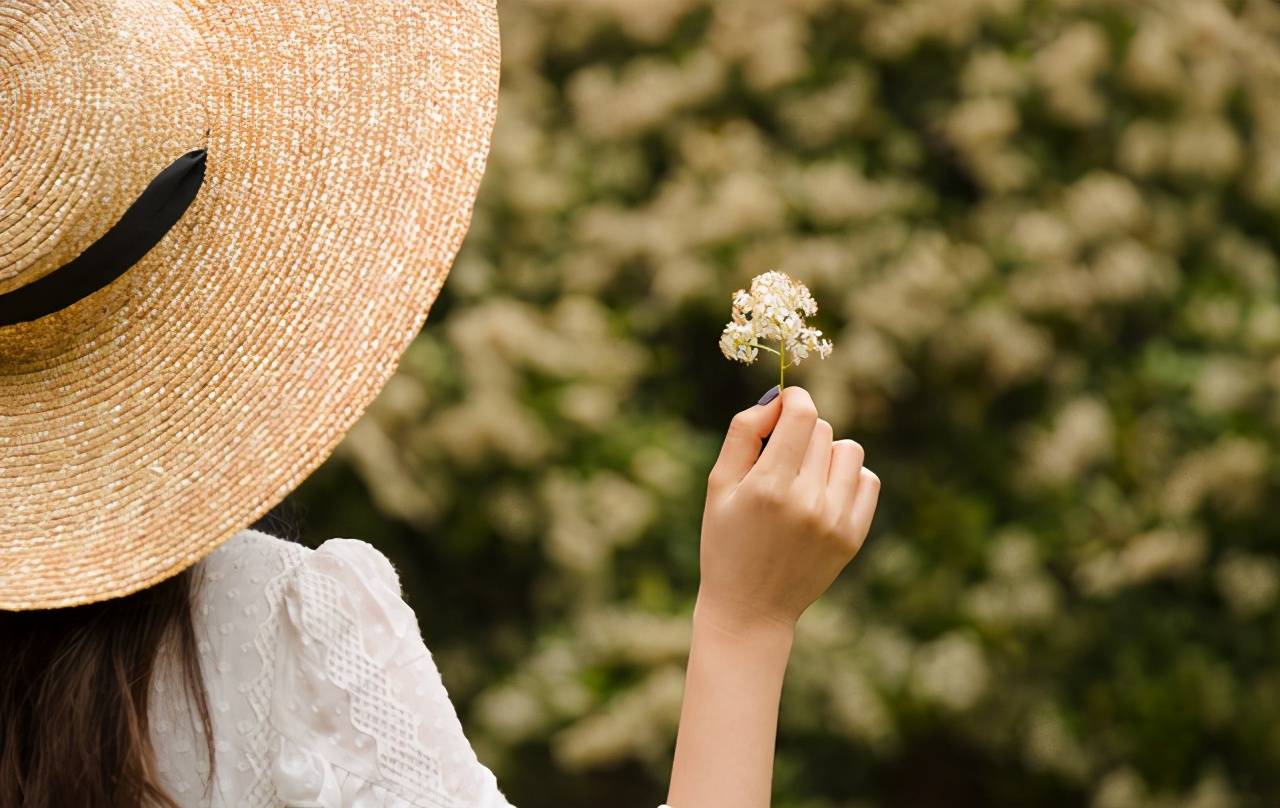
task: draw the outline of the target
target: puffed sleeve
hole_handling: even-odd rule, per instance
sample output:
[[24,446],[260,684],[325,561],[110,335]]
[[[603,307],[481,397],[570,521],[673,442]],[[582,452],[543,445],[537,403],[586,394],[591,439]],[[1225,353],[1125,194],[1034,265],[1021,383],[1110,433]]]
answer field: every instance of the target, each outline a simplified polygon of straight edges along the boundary
[[285,579],[270,720],[281,737],[271,764],[271,779],[280,800],[289,805],[322,808],[510,808],[491,772],[476,759],[422,636],[414,613],[402,598],[398,577],[389,560],[366,541],[333,538],[307,554]]

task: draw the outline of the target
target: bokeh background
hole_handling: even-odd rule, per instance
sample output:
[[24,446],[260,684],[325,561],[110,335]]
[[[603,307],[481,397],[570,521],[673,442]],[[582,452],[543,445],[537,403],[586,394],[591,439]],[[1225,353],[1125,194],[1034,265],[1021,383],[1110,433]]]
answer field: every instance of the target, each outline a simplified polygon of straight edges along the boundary
[[783,697],[773,804],[782,808],[890,806],[1056,806],[1198,808],[1280,805],[1280,468],[1280,6],[1270,0],[501,0],[504,81],[492,154],[469,238],[424,331],[379,399],[330,461],[294,494],[308,544],[341,535],[370,540],[393,559],[470,737],[520,808],[651,808],[665,797],[687,646],[704,484],[730,418],[776,381],[775,363],[731,364],[716,348],[733,292],[767,269],[785,270],[813,290],[833,356],[809,359],[786,378],[809,389],[838,436],[858,438],[885,485],[871,541],[830,592],[804,616]]

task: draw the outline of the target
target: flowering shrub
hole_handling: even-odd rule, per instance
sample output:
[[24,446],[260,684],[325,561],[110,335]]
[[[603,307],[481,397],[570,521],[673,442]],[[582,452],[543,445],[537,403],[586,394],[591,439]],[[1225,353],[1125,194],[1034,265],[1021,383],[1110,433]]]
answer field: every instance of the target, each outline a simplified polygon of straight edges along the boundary
[[775,806],[814,808],[890,805],[1222,808],[1280,803],[1280,585],[1277,453],[1280,426],[1280,9],[1268,0],[503,0],[504,83],[492,153],[470,236],[425,330],[369,414],[303,490],[313,529],[376,540],[395,560],[471,739],[518,806],[655,806],[665,795],[693,593],[703,484],[729,419],[777,379],[769,364],[744,370],[715,355],[726,293],[771,268],[805,280],[821,301],[834,352],[793,371],[840,436],[857,437],[884,483],[878,519],[862,556],[802,621],[782,705]]

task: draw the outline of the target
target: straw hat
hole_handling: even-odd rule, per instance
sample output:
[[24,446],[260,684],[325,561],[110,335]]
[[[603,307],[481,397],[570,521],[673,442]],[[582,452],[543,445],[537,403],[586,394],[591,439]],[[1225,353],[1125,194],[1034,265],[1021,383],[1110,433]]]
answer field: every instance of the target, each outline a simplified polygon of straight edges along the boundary
[[264,513],[323,461],[381,388],[428,314],[467,228],[495,114],[500,58],[493,0],[304,0],[0,0],[0,610],[61,607],[123,596],[179,573]]

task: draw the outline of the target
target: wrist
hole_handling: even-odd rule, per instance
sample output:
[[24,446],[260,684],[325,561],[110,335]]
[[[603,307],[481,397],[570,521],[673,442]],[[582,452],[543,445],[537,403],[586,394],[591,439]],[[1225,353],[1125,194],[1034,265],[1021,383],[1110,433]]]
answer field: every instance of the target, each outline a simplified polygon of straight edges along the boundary
[[782,651],[789,654],[795,633],[795,621],[775,615],[746,604],[730,602],[710,595],[703,590],[699,590],[693,613],[694,633],[712,633],[729,640]]

